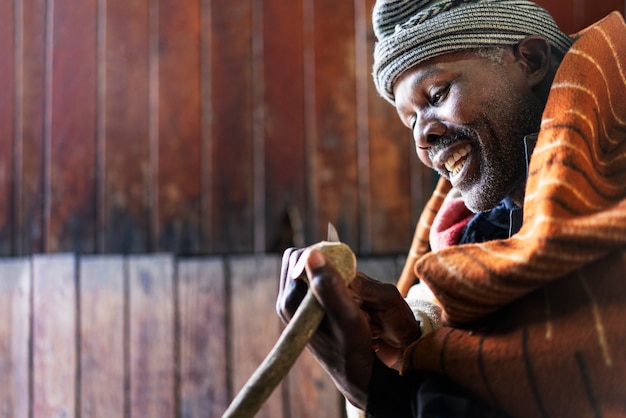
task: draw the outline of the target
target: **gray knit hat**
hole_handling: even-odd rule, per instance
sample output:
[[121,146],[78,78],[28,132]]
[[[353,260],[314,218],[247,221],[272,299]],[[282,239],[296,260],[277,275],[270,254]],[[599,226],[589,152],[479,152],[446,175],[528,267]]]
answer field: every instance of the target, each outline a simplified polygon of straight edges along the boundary
[[430,58],[455,51],[491,47],[502,47],[515,45],[528,35],[539,34],[546,37],[555,51],[564,55],[572,44],[572,39],[560,30],[549,13],[541,7],[527,0],[377,0],[373,10],[373,28],[378,40],[375,46],[373,72],[374,79],[378,92],[387,100],[394,104],[393,88],[394,84],[402,73],[418,63]]

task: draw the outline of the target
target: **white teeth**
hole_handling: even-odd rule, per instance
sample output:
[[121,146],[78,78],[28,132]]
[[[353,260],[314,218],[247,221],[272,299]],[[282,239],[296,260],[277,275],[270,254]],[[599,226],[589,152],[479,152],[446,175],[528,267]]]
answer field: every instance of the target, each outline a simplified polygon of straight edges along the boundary
[[466,161],[459,163],[461,159],[470,153],[472,148],[470,144],[467,144],[464,148],[456,152],[447,160],[445,164],[445,168],[451,173],[452,177],[457,176],[464,166]]

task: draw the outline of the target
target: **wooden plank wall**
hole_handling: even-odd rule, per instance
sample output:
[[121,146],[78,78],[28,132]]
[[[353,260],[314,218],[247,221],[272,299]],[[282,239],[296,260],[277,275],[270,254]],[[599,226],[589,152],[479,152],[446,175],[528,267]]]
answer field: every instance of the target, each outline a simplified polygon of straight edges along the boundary
[[[327,221],[335,223],[343,239],[361,254],[403,253],[409,244],[417,217],[433,185],[432,174],[418,164],[408,132],[401,126],[391,107],[374,92],[370,76],[373,41],[369,15],[375,0],[336,1],[332,0],[192,0],[8,0],[0,2],[0,197],[0,255],[27,255],[40,252],[119,253],[169,252],[190,255],[265,252],[280,252],[286,245],[312,243],[324,237]],[[614,9],[625,10],[624,0],[542,0],[568,32],[575,31]]]
[[[19,418],[80,417],[138,417],[165,418],[220,417],[233,397],[268,353],[283,329],[274,310],[280,261],[277,255],[177,258],[170,254],[121,256],[111,255],[77,257],[71,253],[0,259],[0,367],[0,410],[3,416]],[[270,418],[343,417],[342,399],[329,378],[306,350],[281,386],[271,396],[257,416]],[[388,281],[396,278],[404,260],[386,257],[360,260],[359,270]]]

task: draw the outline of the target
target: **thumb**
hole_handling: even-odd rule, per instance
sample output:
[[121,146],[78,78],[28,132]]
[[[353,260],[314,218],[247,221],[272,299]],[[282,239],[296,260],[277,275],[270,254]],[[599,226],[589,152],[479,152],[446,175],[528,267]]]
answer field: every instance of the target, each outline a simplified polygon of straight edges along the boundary
[[328,263],[326,258],[320,250],[316,249],[312,249],[309,254],[305,266],[312,292],[329,317],[334,321],[341,322],[345,322],[353,320],[361,312],[353,298],[344,280],[334,267]]

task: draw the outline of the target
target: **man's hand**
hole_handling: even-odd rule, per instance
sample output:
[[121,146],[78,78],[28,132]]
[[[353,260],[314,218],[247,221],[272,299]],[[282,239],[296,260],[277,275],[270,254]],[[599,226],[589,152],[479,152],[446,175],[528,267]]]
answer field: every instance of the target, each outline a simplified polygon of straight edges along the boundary
[[307,286],[304,280],[292,277],[295,265],[301,256],[308,256],[305,267],[312,291],[327,315],[307,346],[331,376],[342,393],[356,406],[365,409],[367,398],[367,389],[372,371],[374,352],[388,366],[400,370],[403,352],[408,345],[420,337],[419,323],[415,320],[411,310],[395,286],[371,279],[361,273],[357,274],[348,287],[334,268],[328,264],[323,254],[316,250],[304,253],[304,250],[291,249],[284,252],[282,263],[279,293],[277,304],[277,313],[286,324],[290,320],[307,291]]
[[391,284],[379,282],[359,273],[351,284],[352,290],[357,294],[361,301],[361,308],[369,314],[372,339],[372,347],[378,357],[389,367],[401,370],[403,354],[407,346],[420,337],[420,324],[416,321],[412,311],[395,286]]
[[344,280],[326,260],[322,252],[316,249],[306,253],[302,250],[291,249],[286,251],[283,256],[277,305],[277,312],[283,321],[288,323],[307,291],[306,283],[300,278],[293,278],[292,274],[297,261],[304,253],[307,258],[305,268],[312,292],[326,312],[326,316],[317,331],[310,340],[308,347],[315,357],[332,377],[338,388],[350,402],[364,410],[367,402],[367,388],[371,375],[374,356],[371,346],[371,335],[368,315],[361,309],[359,300],[347,286]]

